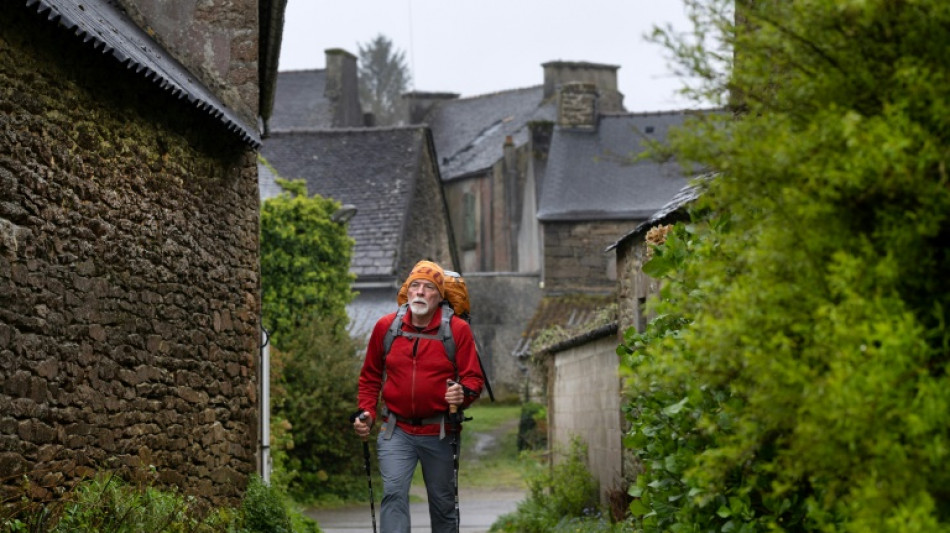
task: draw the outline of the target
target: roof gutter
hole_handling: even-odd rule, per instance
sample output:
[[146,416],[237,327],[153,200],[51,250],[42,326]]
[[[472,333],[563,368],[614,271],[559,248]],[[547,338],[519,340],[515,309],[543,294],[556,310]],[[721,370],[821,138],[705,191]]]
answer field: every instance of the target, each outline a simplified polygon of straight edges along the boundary
[[33,8],[51,22],[58,23],[104,54],[113,56],[122,65],[158,85],[160,89],[188,102],[224,125],[227,129],[240,137],[242,141],[257,151],[262,144],[259,132],[242,121],[206,87],[146,33],[128,18],[120,9],[108,2],[89,0],[26,0],[26,7]]

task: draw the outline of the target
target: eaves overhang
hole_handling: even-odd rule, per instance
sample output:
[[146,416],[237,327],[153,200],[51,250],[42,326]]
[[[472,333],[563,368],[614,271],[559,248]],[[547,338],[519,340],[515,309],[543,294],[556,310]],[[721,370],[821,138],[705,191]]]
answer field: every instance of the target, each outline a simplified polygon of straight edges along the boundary
[[104,54],[113,56],[122,65],[156,84],[162,89],[179,99],[183,99],[222,124],[256,151],[262,144],[259,132],[243,121],[185,68],[111,2],[104,0],[26,0],[26,7],[34,8],[51,22],[58,23]]

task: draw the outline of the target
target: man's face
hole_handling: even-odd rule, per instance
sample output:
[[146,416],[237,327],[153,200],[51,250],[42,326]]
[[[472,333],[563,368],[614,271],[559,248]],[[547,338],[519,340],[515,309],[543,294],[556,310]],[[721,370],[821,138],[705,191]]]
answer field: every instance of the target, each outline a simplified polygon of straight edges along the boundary
[[427,280],[413,280],[408,287],[408,297],[413,314],[419,316],[425,316],[436,309],[441,299],[441,297],[435,284]]

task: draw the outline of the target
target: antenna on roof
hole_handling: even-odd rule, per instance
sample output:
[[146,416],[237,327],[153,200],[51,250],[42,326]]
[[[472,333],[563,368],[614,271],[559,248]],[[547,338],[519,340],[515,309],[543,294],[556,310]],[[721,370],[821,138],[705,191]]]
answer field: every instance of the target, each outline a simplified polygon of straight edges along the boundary
[[412,11],[412,0],[408,0],[409,31],[409,46],[410,68],[410,88],[413,92],[415,89],[415,81],[416,71],[414,65],[413,31],[412,18],[413,20]]

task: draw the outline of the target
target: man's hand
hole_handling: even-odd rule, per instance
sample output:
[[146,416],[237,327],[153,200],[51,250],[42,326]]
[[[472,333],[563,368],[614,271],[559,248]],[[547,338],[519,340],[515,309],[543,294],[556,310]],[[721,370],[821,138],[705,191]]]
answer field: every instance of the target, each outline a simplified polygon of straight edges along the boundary
[[464,398],[464,393],[462,385],[453,381],[449,380],[447,382],[447,387],[445,397],[446,402],[450,405],[461,406]]
[[354,418],[353,426],[355,432],[362,440],[368,439],[373,422],[368,412],[363,411],[358,417]]

